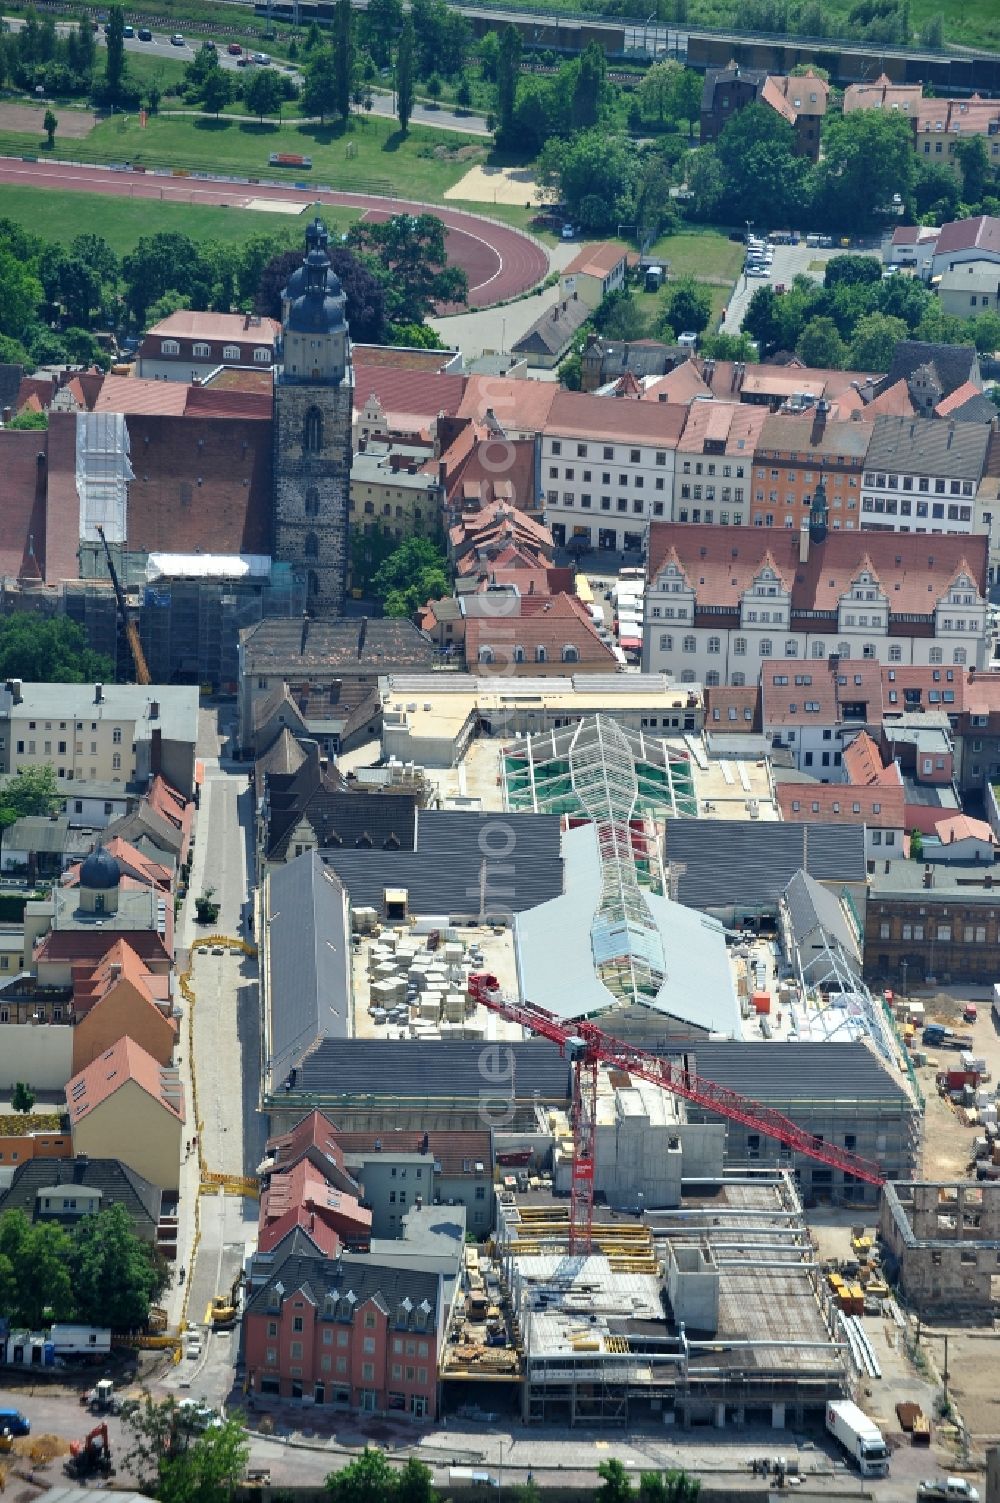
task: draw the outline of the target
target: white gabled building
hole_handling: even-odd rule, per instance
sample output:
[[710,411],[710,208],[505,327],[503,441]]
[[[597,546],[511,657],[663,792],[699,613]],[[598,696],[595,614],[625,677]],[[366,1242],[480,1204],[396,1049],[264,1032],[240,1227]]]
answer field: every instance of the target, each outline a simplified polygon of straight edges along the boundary
[[643,651],[643,671],[671,673],[677,681],[714,685],[756,684],[767,660],[826,661],[831,654],[886,663],[985,666],[987,538],[968,536],[827,532],[826,498],[819,487],[808,523],[798,531],[695,525],[653,525],[650,534]]

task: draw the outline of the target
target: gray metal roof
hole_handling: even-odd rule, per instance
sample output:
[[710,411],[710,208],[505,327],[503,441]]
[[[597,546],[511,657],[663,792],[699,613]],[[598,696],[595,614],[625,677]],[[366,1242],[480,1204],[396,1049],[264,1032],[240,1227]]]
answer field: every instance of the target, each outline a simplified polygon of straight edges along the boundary
[[[96,700],[96,686],[92,683],[79,684],[22,682],[20,703],[14,708],[11,691],[0,687],[0,716],[7,716],[14,711],[19,718],[36,718],[54,721],[53,730],[75,720],[89,724],[100,720],[134,722],[136,740],[148,739],[154,729],[160,730],[163,740],[196,744],[198,731],[199,691],[197,685],[136,685],[102,684],[101,701]],[[156,718],[151,718],[150,707],[155,704],[157,708]]]
[[267,618],[246,629],[240,636],[246,673],[264,674],[281,671],[294,675],[306,669],[352,671],[357,673],[373,671],[388,672],[398,668],[431,668],[436,656],[433,643],[408,620],[395,618],[373,619],[363,618],[334,618],[321,621]]
[[784,896],[794,939],[800,950],[804,964],[808,964],[812,950],[822,943],[822,935],[838,947],[854,972],[860,977],[860,963],[855,936],[839,899],[802,869],[795,873],[785,890]]
[[382,911],[385,888],[405,888],[408,893],[408,911],[417,915],[470,915],[519,913],[559,895],[563,888],[563,866],[560,847],[560,819],[554,815],[417,809],[416,850],[323,848],[322,859],[346,885],[352,906],[372,906]]
[[887,470],[905,473],[979,482],[983,473],[990,436],[990,429],[978,423],[952,423],[939,419],[903,418],[883,415],[876,418],[865,463],[866,470]]
[[859,1042],[799,1042],[791,1043],[724,1042],[699,1044],[693,1052],[699,1075],[764,1104],[823,1103],[865,1101],[906,1104],[910,1100],[904,1087],[881,1063],[867,1045]]
[[685,905],[705,910],[735,906],[749,910],[774,908],[793,874],[802,866],[821,882],[864,882],[866,875],[863,826],[821,824],[790,824],[749,820],[741,821],[667,817],[664,854],[678,877],[677,897]]
[[[519,990],[535,1004],[565,1019],[613,1014],[603,1020],[610,1032],[614,1031],[613,1011],[622,1005],[596,973],[590,925],[601,901],[601,873],[594,825],[584,825],[564,835],[566,893],[519,915],[514,923]],[[741,1023],[722,927],[717,921],[677,903],[644,891],[643,896],[660,937],[667,970],[657,996],[641,999],[653,1011],[701,1029],[738,1037]]]
[[569,1088],[569,1065],[554,1046],[541,1041],[514,1043],[503,1048],[505,1077],[508,1054],[513,1076],[500,1088],[484,1079],[482,1042],[459,1040],[374,1040],[354,1039],[325,1039],[298,1069],[295,1092],[322,1099],[367,1096],[373,1097],[483,1100],[483,1089],[494,1094],[500,1089],[517,1101],[566,1101]]
[[265,942],[267,974],[269,1064],[272,1083],[281,1082],[306,1051],[325,1038],[346,1038],[350,1025],[351,972],[351,940],[346,896],[342,884],[324,866],[315,852],[308,852],[272,872],[269,877]]
[[100,1193],[100,1209],[121,1204],[129,1215],[134,1232],[145,1241],[153,1242],[161,1211],[162,1192],[120,1160],[99,1158],[57,1159],[34,1158],[17,1165],[9,1189],[0,1195],[0,1214],[16,1209],[22,1211],[30,1221],[36,1219],[38,1214],[37,1197],[41,1190],[79,1185]]
[[934,864],[928,868],[919,861],[895,860],[875,863],[875,871],[870,880],[870,893],[873,898],[912,897],[919,894],[921,901],[957,900],[964,904],[983,904],[1000,905],[1000,873],[994,876],[994,868],[984,864]]

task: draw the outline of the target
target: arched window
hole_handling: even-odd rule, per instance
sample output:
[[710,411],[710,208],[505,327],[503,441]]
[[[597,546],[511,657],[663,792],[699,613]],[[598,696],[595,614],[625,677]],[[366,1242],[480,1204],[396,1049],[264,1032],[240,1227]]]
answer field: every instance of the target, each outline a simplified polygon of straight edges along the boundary
[[323,446],[323,415],[319,408],[314,406],[307,411],[304,423],[303,445],[306,452],[317,453],[321,451]]
[[494,655],[492,647],[486,646],[480,646],[478,650],[478,662],[491,665],[494,661]]
[[308,593],[310,597],[316,597],[319,593],[319,577],[315,570],[308,571],[307,582]]
[[525,659],[525,654],[523,646],[517,645],[513,648],[512,659],[514,663],[524,663]]
[[311,487],[306,493],[305,502],[305,513],[307,517],[318,517],[320,504],[318,491],[315,487]]
[[715,687],[720,685],[720,673],[716,670],[709,670],[705,676],[705,681],[706,687]]
[[535,656],[535,661],[538,663],[546,663],[546,650],[544,646],[540,645],[536,647]]
[[306,534],[304,545],[304,550],[306,558],[314,559],[318,557],[319,548],[318,537],[313,531]]
[[562,661],[568,663],[575,663],[579,661],[579,653],[578,649],[575,645],[567,644],[562,651]]
[[825,656],[825,643],[822,641],[813,641],[811,648],[811,656],[815,659],[823,659]]

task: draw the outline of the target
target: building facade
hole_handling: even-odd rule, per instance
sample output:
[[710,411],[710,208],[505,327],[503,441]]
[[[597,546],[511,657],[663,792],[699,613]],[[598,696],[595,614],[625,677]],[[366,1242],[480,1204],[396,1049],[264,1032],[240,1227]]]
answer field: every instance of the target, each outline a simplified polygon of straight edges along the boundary
[[764,661],[779,656],[793,663],[826,660],[830,654],[885,663],[983,665],[985,658],[985,591],[987,540],[981,537],[880,536],[855,532],[828,532],[826,499],[821,486],[814,496],[810,525],[795,529],[652,527],[648,566],[642,667],[647,672],[670,672],[683,683],[756,684]]
[[870,883],[865,920],[864,975],[904,989],[908,983],[922,983],[934,978],[945,986],[952,982],[991,983],[996,976],[996,953],[1000,938],[1000,878],[982,866],[933,865],[910,861],[878,862]]
[[218,313],[195,310],[178,310],[162,320],[145,334],[138,352],[137,373],[140,378],[190,383],[202,379],[222,366],[242,366],[270,372],[275,358],[281,326],[274,320],[249,314]]
[[808,513],[818,484],[825,486],[832,530],[856,530],[861,526],[860,487],[870,433],[869,425],[849,420],[829,420],[826,401],[822,399],[810,413],[796,416],[778,414],[768,417],[760,430],[754,457],[752,506],[749,519],[756,526],[797,528]]
[[861,503],[862,524],[866,529],[899,532],[967,534],[989,530],[977,513],[977,495],[984,474],[990,438],[990,427],[981,423],[924,418],[880,417],[876,419],[865,459]]
[[647,403],[625,399],[607,400],[590,394],[559,392],[552,403],[541,439],[541,482],[545,498],[544,516],[556,545],[638,552],[645,550],[650,522],[669,519],[674,483],[675,450],[687,416],[687,408],[672,404]]
[[328,232],[318,219],[307,230],[307,253],[301,268],[293,274],[282,296],[288,309],[283,326],[282,359],[274,387],[274,557],[306,571],[308,609],[316,614],[335,615],[341,612],[346,592],[353,380],[349,334],[344,314],[346,299],[327,255]]

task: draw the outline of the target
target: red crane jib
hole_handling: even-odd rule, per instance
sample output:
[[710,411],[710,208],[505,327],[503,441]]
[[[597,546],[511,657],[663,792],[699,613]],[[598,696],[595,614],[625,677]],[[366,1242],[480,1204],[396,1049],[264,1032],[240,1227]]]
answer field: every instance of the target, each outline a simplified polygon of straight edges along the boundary
[[589,1058],[645,1080],[717,1114],[785,1144],[791,1149],[867,1183],[881,1186],[886,1180],[879,1165],[806,1132],[785,1115],[702,1077],[672,1061],[615,1038],[582,1019],[568,1023],[541,1008],[502,997],[496,976],[480,973],[469,976],[469,993],[476,1001],[497,1014],[556,1044],[563,1053],[580,1044]]

